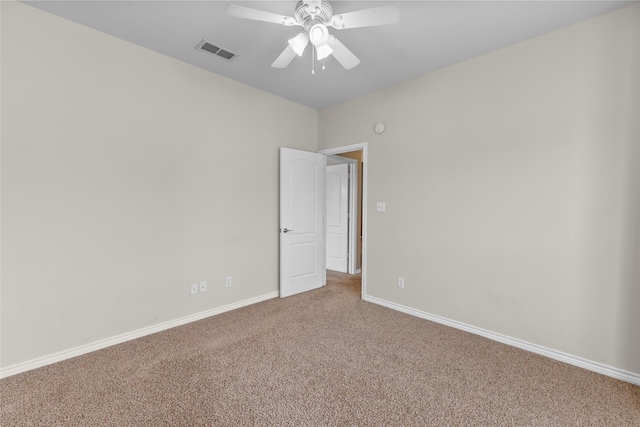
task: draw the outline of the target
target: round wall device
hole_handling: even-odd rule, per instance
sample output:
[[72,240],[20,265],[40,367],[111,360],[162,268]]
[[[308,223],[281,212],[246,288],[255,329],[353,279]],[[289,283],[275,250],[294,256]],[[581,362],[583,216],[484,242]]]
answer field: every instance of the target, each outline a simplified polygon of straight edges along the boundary
[[385,131],[386,127],[385,127],[384,123],[380,122],[375,124],[374,129],[375,133],[380,134],[381,134]]

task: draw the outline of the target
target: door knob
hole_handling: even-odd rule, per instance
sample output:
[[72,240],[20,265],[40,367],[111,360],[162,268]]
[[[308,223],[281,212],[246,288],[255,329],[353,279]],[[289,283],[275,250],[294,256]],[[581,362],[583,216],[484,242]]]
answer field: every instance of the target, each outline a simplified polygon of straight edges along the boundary
[[292,232],[294,230],[292,230],[285,228],[283,230],[284,233]]

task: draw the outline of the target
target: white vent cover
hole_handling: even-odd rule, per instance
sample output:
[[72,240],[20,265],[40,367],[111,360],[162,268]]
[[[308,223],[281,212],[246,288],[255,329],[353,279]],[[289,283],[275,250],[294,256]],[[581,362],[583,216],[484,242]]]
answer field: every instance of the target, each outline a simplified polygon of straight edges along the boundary
[[225,60],[230,61],[235,58],[237,54],[230,51],[229,50],[216,45],[204,39],[196,46],[196,49],[209,53]]

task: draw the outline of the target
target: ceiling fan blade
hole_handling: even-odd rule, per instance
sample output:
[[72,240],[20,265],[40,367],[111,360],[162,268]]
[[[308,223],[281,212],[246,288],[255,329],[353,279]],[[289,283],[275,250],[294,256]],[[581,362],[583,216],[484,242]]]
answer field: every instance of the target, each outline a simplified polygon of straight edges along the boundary
[[399,11],[397,3],[390,5],[383,6],[335,15],[334,15],[331,21],[330,25],[337,29],[346,29],[373,26],[394,24],[399,21]]
[[300,25],[295,18],[276,14],[269,12],[237,5],[229,4],[231,5],[227,5],[227,12],[229,16],[235,17],[279,24],[287,26]]
[[333,50],[332,54],[335,58],[344,68],[348,70],[357,66],[361,61],[333,35],[330,35],[327,43]]
[[296,54],[292,47],[288,44],[284,50],[272,64],[271,66],[275,68],[286,68],[296,55]]

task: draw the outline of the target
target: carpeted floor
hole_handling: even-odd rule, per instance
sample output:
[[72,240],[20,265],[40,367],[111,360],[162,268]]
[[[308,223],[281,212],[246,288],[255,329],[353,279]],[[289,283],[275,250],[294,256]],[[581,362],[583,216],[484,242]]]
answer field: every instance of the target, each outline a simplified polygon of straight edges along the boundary
[[0,381],[0,423],[3,427],[28,425],[136,426],[141,425],[200,426],[484,426],[495,425],[522,426],[640,426],[640,388],[636,386],[424,320],[361,301],[359,277],[330,273],[326,287],[296,296],[264,302],[5,379]]

